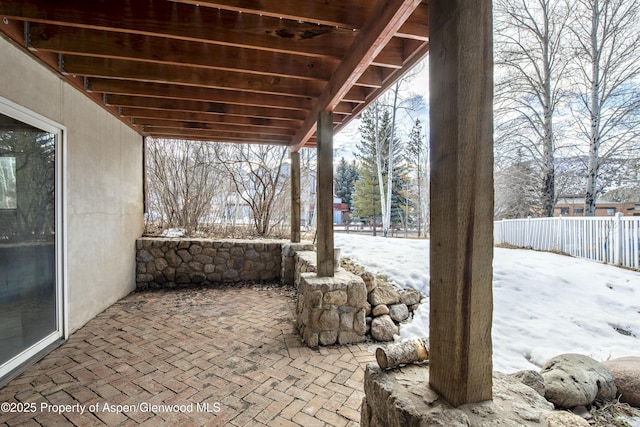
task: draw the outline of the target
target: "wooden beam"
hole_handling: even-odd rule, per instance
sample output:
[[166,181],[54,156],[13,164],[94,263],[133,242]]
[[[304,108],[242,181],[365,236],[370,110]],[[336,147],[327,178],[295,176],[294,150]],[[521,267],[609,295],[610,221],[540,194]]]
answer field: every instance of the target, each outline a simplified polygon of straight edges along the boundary
[[229,104],[218,102],[211,102],[187,100],[143,97],[124,95],[107,95],[106,100],[106,105],[114,106],[146,108],[166,110],[196,112],[257,118],[274,119],[288,118],[294,120],[304,120],[306,116],[305,112],[301,110],[288,110],[282,109]]
[[158,98],[169,98],[218,102],[228,104],[268,107],[273,107],[281,109],[302,110],[310,110],[312,106],[311,100],[298,97],[291,97],[280,95],[251,93],[228,90],[179,86],[166,84],[135,82],[136,81],[90,78],[87,85],[89,91],[112,94],[129,95],[135,95]]
[[186,86],[179,86],[157,83],[143,83],[127,80],[93,79],[89,79],[87,86],[87,91],[121,95],[136,95],[154,98],[166,98],[185,99],[197,101],[213,101],[227,104],[246,105],[262,107],[273,107],[285,110],[311,110],[311,100],[302,98],[279,95],[250,93],[219,89],[197,88]]
[[63,72],[70,75],[78,75],[92,77],[142,81],[143,82],[174,84],[221,89],[240,90],[258,93],[275,94],[286,94],[291,96],[308,97],[316,97],[320,95],[324,86],[323,82],[314,80],[303,80],[298,78],[269,76],[256,74],[187,66],[136,61],[125,59],[101,58],[65,54],[62,58]]
[[32,49],[106,58],[127,59],[135,61],[161,63],[177,65],[191,64],[191,66],[250,73],[265,74],[273,76],[291,77],[328,81],[340,61],[332,58],[309,57],[251,49],[141,35],[34,23],[30,25],[30,45]]
[[147,108],[127,107],[120,107],[120,115],[124,117],[130,117],[136,119],[150,119],[193,122],[204,123],[215,123],[230,126],[248,127],[259,126],[268,127],[272,129],[296,129],[302,122],[302,120],[291,120],[272,118],[251,117],[192,112],[193,111],[164,110]]
[[219,8],[238,12],[261,15],[333,26],[351,29],[360,29],[373,10],[373,2],[369,0],[350,0],[346,2],[342,0],[306,0],[302,2],[298,0],[255,0],[249,1],[227,0],[170,0],[175,2],[199,5],[203,7]]
[[396,34],[397,37],[407,38],[428,42],[429,38],[428,19],[428,5],[424,3],[416,8],[414,12],[400,28]]
[[142,129],[145,135],[164,138],[178,138],[187,139],[206,140],[218,142],[229,142],[278,145],[282,146],[286,144],[287,139],[272,136],[230,132],[215,132],[192,130],[183,129],[185,130],[157,127],[143,127]]
[[317,222],[317,271],[318,277],[334,277],[334,249],[333,226],[333,120],[331,112],[321,111],[318,116],[317,175],[317,210],[316,214]]
[[189,130],[212,131],[251,134],[281,136],[290,136],[296,132],[293,128],[289,129],[271,127],[254,125],[252,126],[233,125],[214,123],[209,123],[189,121],[163,120],[159,119],[139,118],[132,118],[134,124],[145,127],[158,127],[183,130]]
[[320,111],[327,110],[333,110],[347,91],[356,83],[375,57],[379,54],[401,25],[420,3],[420,0],[388,0],[390,1],[377,3],[376,7],[372,12],[370,18],[359,33],[348,56],[341,62],[333,74],[325,90],[320,97],[300,130],[292,142],[295,152],[303,147],[308,138],[312,135],[316,128],[316,122],[315,118]]
[[378,55],[373,59],[372,64],[383,67],[390,68],[402,68],[404,61],[404,39],[393,37],[386,45]]
[[492,93],[493,87],[492,26],[492,0],[433,0],[429,2],[430,54],[430,100],[431,228],[430,263],[430,386],[454,406],[492,399],[492,344],[491,333],[492,311],[493,197]]
[[301,174],[300,163],[300,153],[291,151],[290,154],[291,166],[291,242],[298,243],[301,241],[301,198],[300,194],[301,190],[300,185],[300,178]]
[[245,13],[239,17],[237,12],[177,3],[149,0],[138,0],[134,2],[126,0],[95,1],[77,0],[29,0],[28,2],[6,1],[0,3],[0,15],[21,20],[82,28],[146,35],[155,35],[187,41],[195,41],[239,47],[247,47],[282,53],[332,57],[338,59],[343,57],[356,35],[352,31],[325,25],[321,26],[309,23]]

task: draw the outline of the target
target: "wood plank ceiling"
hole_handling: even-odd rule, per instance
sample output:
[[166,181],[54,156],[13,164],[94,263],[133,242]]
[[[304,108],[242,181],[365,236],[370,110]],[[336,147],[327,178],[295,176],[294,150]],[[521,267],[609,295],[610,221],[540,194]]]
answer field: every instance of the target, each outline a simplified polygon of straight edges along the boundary
[[315,146],[316,119],[319,111],[334,110],[334,129],[339,130],[428,52],[427,1],[415,0],[31,0],[0,1],[1,31],[144,136],[246,143],[260,143],[291,146],[293,150]]

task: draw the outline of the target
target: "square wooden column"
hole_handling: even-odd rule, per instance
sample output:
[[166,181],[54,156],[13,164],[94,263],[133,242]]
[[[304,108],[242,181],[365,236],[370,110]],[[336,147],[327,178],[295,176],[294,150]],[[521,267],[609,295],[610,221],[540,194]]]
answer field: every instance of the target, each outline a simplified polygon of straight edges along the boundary
[[334,252],[333,219],[333,124],[332,111],[322,111],[318,113],[317,134],[317,205],[316,209],[317,221],[317,271],[318,277],[334,277]]
[[299,152],[290,151],[291,185],[291,243],[299,243],[301,240],[301,209],[300,186],[300,156]]
[[493,69],[492,46],[492,0],[431,0],[429,5],[430,57],[430,160],[431,169],[430,310],[430,385],[453,405],[489,400],[492,396],[492,341],[491,337],[492,315],[493,201],[493,143],[492,130]]

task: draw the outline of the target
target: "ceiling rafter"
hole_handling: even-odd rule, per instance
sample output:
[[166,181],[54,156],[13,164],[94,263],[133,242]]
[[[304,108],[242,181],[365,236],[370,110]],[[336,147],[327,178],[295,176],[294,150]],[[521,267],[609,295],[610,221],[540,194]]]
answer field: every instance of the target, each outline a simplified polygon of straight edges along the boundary
[[122,80],[116,80],[93,78],[88,81],[87,90],[97,92],[109,94],[130,95],[165,99],[169,98],[190,100],[205,101],[213,99],[220,103],[224,103],[228,105],[243,105],[298,110],[308,110],[313,102],[309,99],[280,95],[248,93],[227,90],[170,85],[157,83],[145,83]]
[[[340,30],[303,22],[293,21],[284,22],[280,19],[248,14],[239,21],[235,12],[205,8],[197,8],[187,5],[162,1],[140,0],[134,3],[123,0],[112,0],[108,2],[93,2],[90,9],[86,9],[86,0],[33,0],[27,3],[15,1],[4,4],[1,10],[5,16],[30,22],[89,29],[110,31],[142,35],[154,35],[161,34],[165,37],[179,40],[200,42],[258,49],[275,52],[294,53],[305,56],[341,58],[356,35],[352,30]],[[143,11],[154,8],[154,19],[148,18]]]
[[316,145],[315,126],[318,110],[333,110],[335,130],[341,129],[414,64],[428,53],[428,0],[94,0],[21,0],[0,3],[1,32],[129,126],[146,136],[274,144],[289,145],[295,150]]
[[190,111],[167,110],[136,107],[120,107],[120,113],[121,115],[133,118],[135,122],[143,123],[137,119],[153,119],[169,121],[184,121],[202,123],[216,123],[221,125],[247,127],[260,126],[276,129],[280,128],[287,129],[293,128],[302,124],[301,120],[266,118],[224,115],[213,113],[205,113]]
[[359,29],[371,14],[375,3],[369,0],[303,0],[280,0],[276,1],[264,0],[241,1],[233,0],[170,0],[179,3],[185,3],[204,7],[224,9],[243,13],[263,15],[272,17],[320,24],[350,29]]
[[47,24],[30,24],[29,29],[29,48],[39,50],[108,58],[118,58],[146,62],[163,63],[177,65],[188,64],[192,66],[286,77],[295,77],[307,79],[328,80],[338,61],[330,58],[312,58],[258,50],[163,38],[98,30],[78,29]]

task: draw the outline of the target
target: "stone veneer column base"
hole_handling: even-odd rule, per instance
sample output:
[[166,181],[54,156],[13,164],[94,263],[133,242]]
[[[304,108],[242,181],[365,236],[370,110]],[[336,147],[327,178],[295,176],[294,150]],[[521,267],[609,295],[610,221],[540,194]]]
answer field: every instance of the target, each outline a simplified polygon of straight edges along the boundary
[[364,386],[365,395],[361,409],[361,427],[371,427],[444,426],[451,427],[484,426],[575,426],[589,425],[583,419],[566,411],[554,411],[552,404],[548,402],[532,388],[527,386],[515,377],[497,372],[493,373],[493,401],[462,405],[457,408],[452,407],[429,386],[429,365],[410,365],[387,371],[381,370],[377,364],[371,363],[366,367]]
[[342,270],[335,273],[335,277],[317,277],[316,273],[301,273],[298,288],[297,324],[304,342],[311,348],[316,348],[320,345],[347,344],[365,341],[366,323],[367,294],[364,282],[359,276]]

